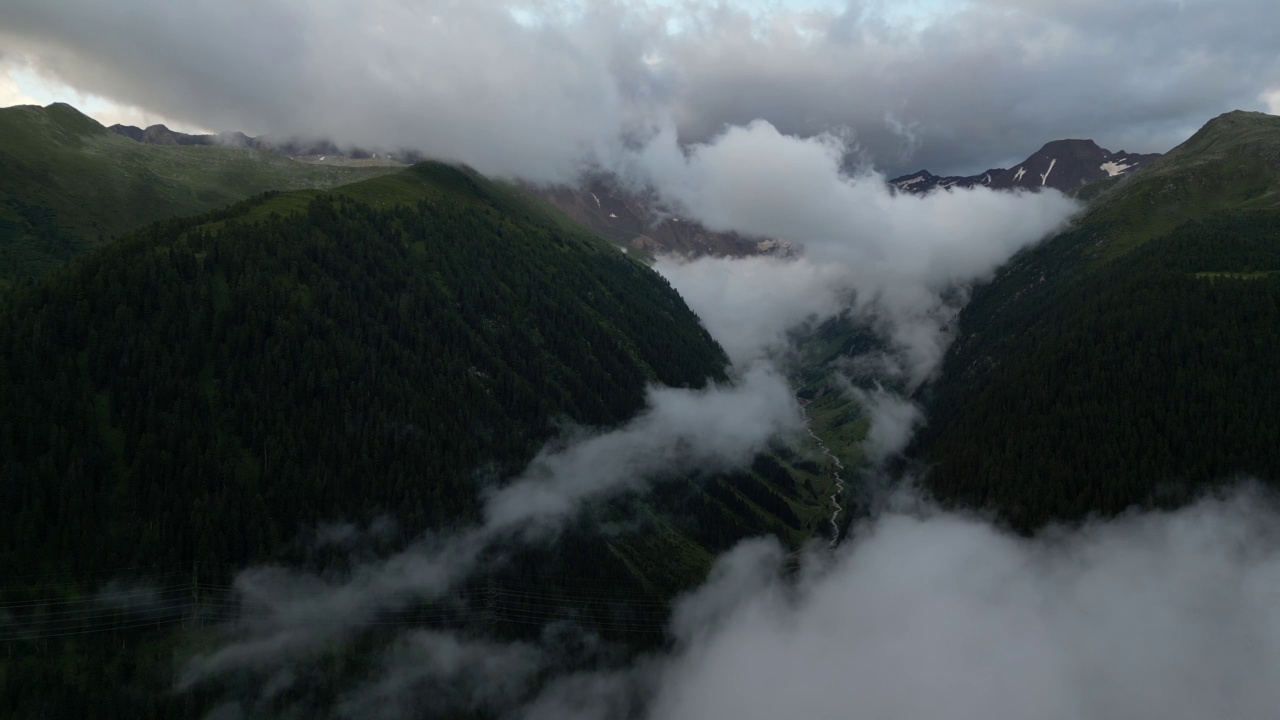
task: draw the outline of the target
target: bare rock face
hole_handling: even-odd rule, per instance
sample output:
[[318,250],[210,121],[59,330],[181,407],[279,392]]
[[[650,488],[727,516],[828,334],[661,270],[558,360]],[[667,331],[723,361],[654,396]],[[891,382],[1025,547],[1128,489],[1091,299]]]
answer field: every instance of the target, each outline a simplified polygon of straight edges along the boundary
[[629,247],[655,254],[674,254],[689,257],[740,257],[765,254],[784,255],[791,253],[791,245],[782,239],[748,237],[737,233],[713,231],[661,204],[655,194],[625,190],[611,177],[601,175],[586,179],[577,187],[566,185],[529,188],[575,220],[604,236]]

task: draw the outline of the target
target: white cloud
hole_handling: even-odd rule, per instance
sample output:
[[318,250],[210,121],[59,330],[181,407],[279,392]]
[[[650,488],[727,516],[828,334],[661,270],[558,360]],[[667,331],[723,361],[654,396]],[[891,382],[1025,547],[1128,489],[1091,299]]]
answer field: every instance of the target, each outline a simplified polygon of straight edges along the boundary
[[0,58],[0,107],[8,107],[18,105],[42,105],[47,103],[42,103],[25,91],[16,78],[12,67],[6,67],[3,63],[3,58]]
[[55,102],[67,102],[105,126],[117,124],[131,125],[144,128],[156,124],[164,124],[174,130],[191,133],[204,133],[209,132],[201,126],[175,121],[137,107],[117,103],[97,95],[80,91],[55,78],[40,73],[38,65],[26,56],[0,53],[0,107],[19,105],[34,105],[45,106]]
[[[646,409],[620,428],[603,432],[584,429],[543,450],[522,474],[485,498],[482,523],[450,534],[424,537],[407,549],[385,560],[359,565],[344,578],[324,578],[282,567],[255,567],[238,574],[234,589],[245,613],[221,646],[210,648],[187,661],[180,684],[185,688],[229,672],[250,671],[270,676],[365,627],[381,612],[407,608],[442,597],[467,578],[489,552],[512,542],[541,539],[554,532],[587,502],[642,489],[659,474],[677,469],[728,470],[747,464],[775,437],[798,433],[802,426],[800,411],[785,379],[768,366],[758,363],[745,371],[736,383],[696,390],[651,388]],[[317,540],[351,542],[352,532],[328,530],[317,534]]]
[[160,0],[127,0],[114,4],[12,0],[0,6],[0,47],[32,57],[42,74],[125,107],[217,129],[333,136],[338,142],[406,147],[469,162],[485,172],[552,180],[572,174],[580,160],[615,153],[622,142],[672,122],[684,141],[706,141],[728,126],[764,119],[788,134],[808,136],[848,127],[865,153],[891,172],[926,166],[937,172],[972,171],[1021,159],[1051,138],[1092,137],[1113,150],[1164,151],[1225,109],[1253,104],[1280,71],[1270,29],[1280,23],[1280,6],[1267,0],[1138,0],[1122,3],[1063,3],[978,0],[955,5],[866,1],[801,9],[789,3],[647,2],[624,0],[586,3],[555,0],[420,0],[343,0],[319,5],[292,0],[234,1],[178,8]]
[[[682,151],[669,131],[655,138],[625,171],[648,178],[665,198],[684,208],[711,228],[786,239],[803,246],[806,263],[794,265],[769,261],[702,263],[684,267],[668,263],[658,265],[709,324],[714,334],[740,355],[786,330],[785,325],[815,313],[832,312],[841,291],[853,291],[855,310],[874,322],[901,356],[911,385],[925,381],[941,361],[948,342],[945,329],[959,307],[943,295],[990,276],[1009,257],[1061,227],[1078,204],[1055,191],[1030,194],[995,192],[982,188],[938,192],[923,196],[894,194],[880,174],[848,174],[844,169],[845,145],[833,136],[802,138],[783,134],[767,122],[757,121],[746,127],[733,127],[706,143]],[[749,305],[744,298],[753,285],[759,294]],[[812,284],[807,294],[798,286],[807,277]]]
[[735,259],[706,257],[691,261],[661,256],[654,267],[674,286],[735,363],[743,364],[785,346],[785,332],[811,318],[826,318],[842,309],[841,292],[848,284],[847,274],[837,265],[817,264],[803,258],[797,260],[766,257]]
[[1274,115],[1280,115],[1280,88],[1276,88],[1264,92],[1259,98],[1265,105],[1266,113]]
[[622,428],[576,441],[562,449],[544,449],[517,480],[491,495],[486,502],[486,524],[495,530],[540,526],[549,522],[560,522],[586,500],[639,487],[656,472],[677,468],[718,471],[746,465],[773,437],[796,433],[803,427],[799,408],[786,380],[770,366],[760,364],[749,368],[735,385],[697,391],[663,388],[650,390],[647,409]]
[[571,707],[546,696],[535,704],[542,716],[571,719],[605,717],[600,710],[627,693],[653,693],[643,716],[661,720],[794,717],[1029,718],[1037,720],[1189,720],[1210,717],[1269,719],[1280,700],[1274,672],[1280,657],[1280,523],[1272,504],[1247,491],[1227,500],[1209,500],[1175,513],[1138,515],[1027,539],[1006,534],[981,521],[947,514],[890,515],[859,529],[831,563],[790,580],[784,572],[784,552],[773,542],[752,541],[727,554],[707,584],[679,605],[671,628],[678,645],[671,655],[643,660],[631,674],[615,671],[602,677],[595,700]]

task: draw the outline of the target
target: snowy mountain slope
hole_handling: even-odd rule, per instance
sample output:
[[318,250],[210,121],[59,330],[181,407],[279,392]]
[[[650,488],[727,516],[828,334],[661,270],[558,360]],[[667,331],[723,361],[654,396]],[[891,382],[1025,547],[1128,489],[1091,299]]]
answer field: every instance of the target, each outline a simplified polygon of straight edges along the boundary
[[1070,191],[1099,180],[1132,173],[1148,165],[1161,155],[1114,152],[1098,146],[1093,140],[1068,139],[1049,142],[1024,161],[1007,169],[995,168],[973,176],[937,176],[925,170],[892,179],[889,183],[899,191],[915,194],[925,193],[936,189],[967,188],[981,185],[995,189],[1023,189],[1036,190],[1047,187],[1063,191]]

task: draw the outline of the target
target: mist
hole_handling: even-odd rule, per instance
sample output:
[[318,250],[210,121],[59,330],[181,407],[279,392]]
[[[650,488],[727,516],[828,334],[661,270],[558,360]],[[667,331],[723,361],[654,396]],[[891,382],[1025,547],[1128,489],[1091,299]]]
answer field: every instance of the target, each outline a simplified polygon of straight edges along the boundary
[[960,3],[817,2],[791,3],[642,0],[417,0],[343,0],[319,5],[288,0],[236,0],[175,10],[162,0],[77,1],[10,0],[0,6],[0,50],[52,85],[98,96],[134,111],[212,130],[332,139],[340,144],[415,149],[432,156],[469,162],[485,173],[539,180],[569,180],[584,162],[604,161],[669,125],[683,145],[704,143],[727,128],[763,119],[787,135],[843,134],[857,140],[858,154],[891,175],[926,167],[939,174],[972,173],[1020,161],[1050,139],[1087,136],[1116,151],[1163,152],[1225,109],[1265,109],[1280,77],[1273,28],[1280,26],[1280,8],[1267,0],[1139,0],[1123,3],[1060,3],[977,0]]
[[[446,599],[476,571],[500,560],[496,555],[513,544],[547,542],[587,503],[645,489],[648,482],[672,470],[706,472],[744,467],[773,440],[799,434],[804,422],[786,381],[770,364],[756,363],[743,370],[735,382],[696,390],[659,388],[649,390],[646,409],[625,425],[610,431],[586,428],[571,429],[539,453],[522,474],[485,494],[481,522],[459,530],[420,537],[404,550],[381,560],[366,560],[337,577],[323,577],[304,571],[274,565],[249,568],[236,575],[233,592],[242,609],[241,620],[227,628],[222,644],[188,659],[178,682],[182,689],[231,673],[250,671],[271,677],[372,625],[381,614]],[[316,544],[351,543],[356,530],[328,525],[315,533]],[[386,520],[379,520],[366,533],[375,537],[386,533]]]
[[835,135],[801,138],[787,135],[761,120],[744,127],[729,128],[708,143],[681,150],[669,132],[650,143],[630,170],[648,178],[665,198],[712,229],[785,239],[802,248],[803,261],[702,259],[686,265],[675,259],[657,265],[735,358],[751,357],[776,344],[786,331],[805,319],[821,319],[849,309],[879,330],[899,362],[899,372],[914,388],[928,379],[940,363],[949,341],[947,330],[972,284],[988,278],[1017,251],[1030,246],[1064,225],[1080,205],[1056,191],[1036,193],[993,192],[983,188],[937,192],[922,196],[893,193],[882,175],[870,170],[846,170],[847,144]]
[[540,529],[549,522],[561,521],[591,498],[639,487],[653,474],[678,467],[713,472],[747,465],[772,437],[796,434],[802,426],[798,405],[785,379],[769,365],[755,365],[748,369],[736,386],[699,392],[663,388],[651,389],[647,409],[621,429],[570,442],[567,447],[544,449],[517,480],[488,496],[485,508],[486,529],[494,533],[513,527]]
[[644,717],[664,720],[736,718],[831,717],[1106,719],[1270,718],[1280,701],[1276,670],[1280,652],[1280,519],[1274,499],[1249,485],[1172,513],[1136,513],[1116,520],[1049,529],[1033,539],[1012,535],[979,518],[930,510],[913,514],[890,513],[858,526],[833,557],[810,556],[799,575],[784,572],[785,551],[773,540],[748,541],[723,557],[705,585],[677,602],[670,631],[676,647],[668,654],[648,657],[629,669],[566,680],[598,692],[566,703],[564,688],[553,686],[527,708],[525,717],[604,718],[641,688],[646,694]]
[[[846,170],[847,146],[834,136],[803,138],[785,135],[765,122],[730,129],[707,143],[682,150],[671,133],[661,133],[621,161],[620,173],[657,188],[667,202],[714,228],[787,238],[802,248],[802,258],[678,261],[663,258],[658,264],[733,359],[735,382],[699,390],[650,388],[645,410],[617,430],[570,429],[540,452],[521,475],[485,492],[480,523],[457,531],[425,537],[385,560],[362,563],[336,580],[280,567],[250,568],[236,577],[235,590],[244,612],[223,643],[190,659],[179,682],[185,689],[245,671],[263,677],[265,691],[290,685],[291,669],[371,626],[381,614],[443,600],[512,544],[547,542],[588,503],[643,490],[656,478],[672,472],[719,472],[745,467],[774,439],[794,443],[805,423],[788,381],[775,364],[789,329],[839,313],[853,313],[884,338],[884,368],[897,380],[915,387],[935,370],[948,341],[947,325],[968,285],[985,277],[1017,250],[1031,245],[1065,222],[1077,205],[1057,193],[1003,194],[984,190],[938,193],[921,198],[893,194],[878,173]],[[885,391],[862,398],[872,422],[867,454],[880,461],[901,449],[919,420],[917,410]],[[437,682],[444,671],[418,672],[401,665],[419,663],[419,655],[404,652],[389,658],[377,684],[359,697],[380,697],[402,686]],[[327,528],[318,538],[342,540],[342,533]]]
[[[480,709],[510,718],[581,720],[640,717],[656,720],[804,717],[945,717],[966,720],[1013,717],[1041,720],[1190,720],[1208,717],[1270,718],[1280,700],[1276,673],[1280,646],[1280,507],[1275,496],[1248,481],[1173,512],[1134,512],[1118,518],[1048,528],[1033,537],[1016,536],[981,516],[943,512],[918,496],[899,496],[889,512],[857,523],[835,551],[812,547],[796,567],[783,546],[772,537],[746,540],[720,558],[703,585],[673,600],[667,647],[621,664],[575,670],[562,657],[585,647],[551,628],[533,642],[502,643],[435,631],[407,631],[384,650],[367,682],[342,694],[339,717],[410,718],[448,707]],[[242,707],[225,706],[226,717],[238,717]]]

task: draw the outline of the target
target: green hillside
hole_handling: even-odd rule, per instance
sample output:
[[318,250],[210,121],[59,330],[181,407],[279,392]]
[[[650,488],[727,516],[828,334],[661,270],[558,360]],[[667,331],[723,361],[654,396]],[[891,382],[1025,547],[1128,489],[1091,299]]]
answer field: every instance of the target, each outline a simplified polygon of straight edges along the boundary
[[1098,199],[1083,220],[1083,225],[1107,227],[1107,239],[1092,250],[1092,257],[1104,260],[1117,257],[1146,241],[1163,235],[1185,221],[1204,217],[1215,211],[1263,210],[1280,208],[1280,117],[1254,112],[1234,111],[1215,118],[1189,139],[1142,171],[1123,178]]
[[100,241],[168,217],[205,212],[265,191],[332,187],[399,170],[393,167],[340,167],[302,163],[270,153],[226,147],[144,145],[118,135],[66,104],[54,104],[47,107],[19,106],[0,109],[0,285],[41,272]]
[[[460,168],[430,163],[335,190],[267,194],[200,217],[164,221],[105,245],[5,294],[0,304],[0,407],[0,575],[8,579],[0,594],[0,630],[13,653],[0,659],[0,716],[189,717],[208,710],[199,696],[171,696],[167,686],[175,646],[187,637],[174,622],[140,628],[123,621],[121,631],[102,632],[103,612],[59,610],[97,592],[104,580],[146,579],[178,569],[177,583],[193,583],[187,568],[198,568],[203,595],[218,608],[235,571],[252,563],[317,561],[298,552],[297,539],[324,522],[395,519],[398,542],[476,519],[481,486],[517,474],[564,420],[605,427],[622,423],[642,407],[649,382],[689,388],[724,379],[726,358],[676,292],[653,271],[521,191]],[[715,555],[743,537],[772,531],[794,544],[827,529],[826,473],[811,461],[780,447],[736,475],[675,477],[648,496],[600,504],[547,548],[522,551],[488,580],[538,590],[541,621],[587,614],[607,634],[653,644],[662,612],[651,609],[638,629],[627,623],[634,602],[661,603],[704,577]],[[521,638],[540,631],[523,606],[514,620],[490,623],[489,631]],[[342,687],[317,668],[317,693]],[[567,592],[592,599],[563,604],[545,598]]]
[[[620,423],[640,409],[647,382],[690,387],[723,377],[724,356],[673,290],[656,275],[587,232],[565,232],[530,204],[522,214],[464,170],[424,164],[402,174],[333,193],[265,196],[208,216],[167,222],[99,249],[12,295],[0,317],[0,399],[12,410],[0,423],[0,472],[8,515],[0,567],[15,568],[46,542],[50,571],[193,559],[232,564],[264,556],[279,540],[318,518],[368,518],[381,511],[409,508],[426,527],[465,521],[475,509],[475,471],[488,462],[497,476],[517,472],[553,430],[550,420],[561,415],[592,426]],[[377,208],[356,196],[398,198]],[[301,508],[294,500],[303,489],[316,491]],[[285,216],[270,209],[296,206],[303,208]],[[86,548],[86,535],[108,540]],[[66,520],[50,527],[51,512]]]
[[994,509],[1020,529],[1030,530],[1050,521],[1116,514],[1134,505],[1174,506],[1242,475],[1280,482],[1280,365],[1280,117],[1238,112],[1221,116],[1155,164],[1107,191],[1074,227],[1041,246],[1018,255],[990,284],[977,289],[960,317],[957,338],[938,382],[926,393],[930,422],[914,448],[926,467],[928,484],[945,503]]

